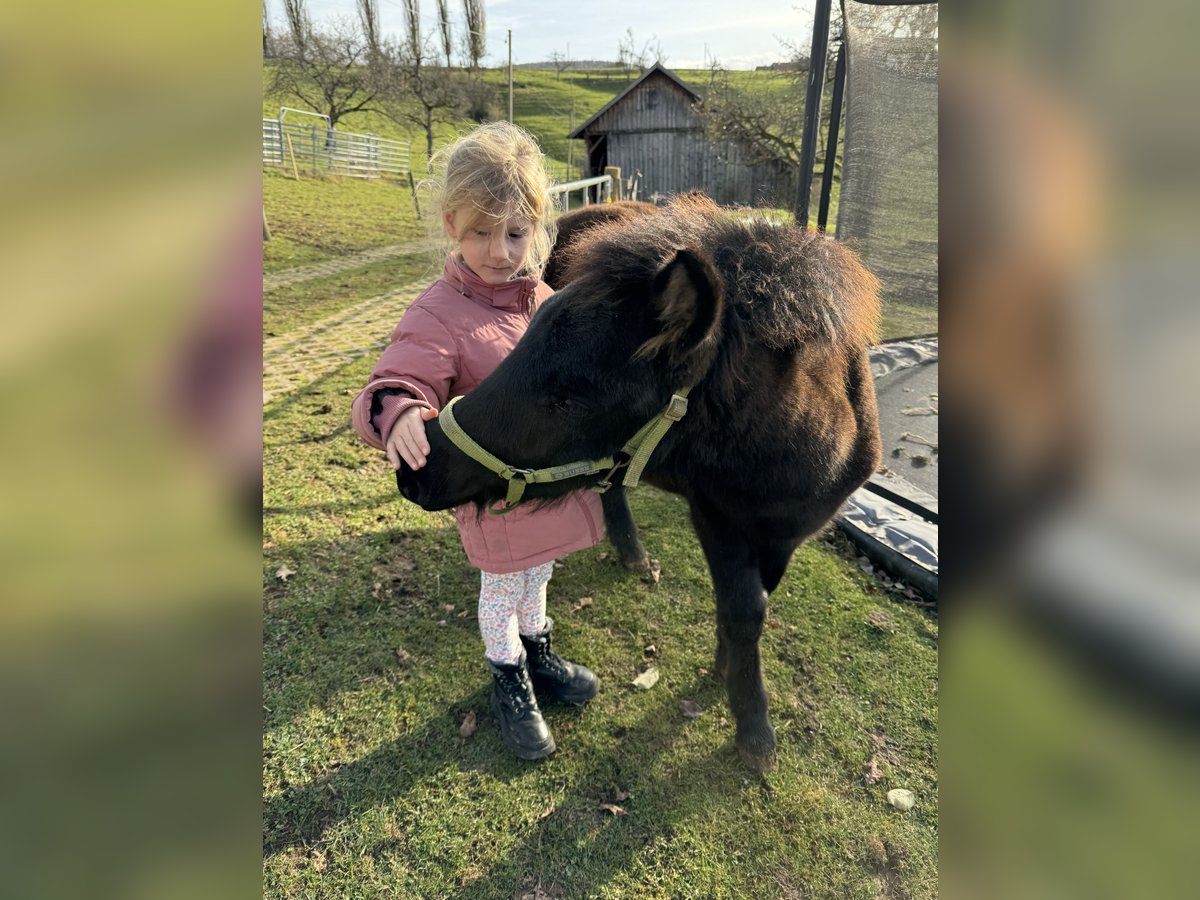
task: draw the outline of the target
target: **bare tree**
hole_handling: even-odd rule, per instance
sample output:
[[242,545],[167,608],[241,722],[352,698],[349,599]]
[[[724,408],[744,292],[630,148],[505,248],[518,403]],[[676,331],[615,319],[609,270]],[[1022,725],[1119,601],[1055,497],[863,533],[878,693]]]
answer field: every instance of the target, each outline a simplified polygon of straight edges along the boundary
[[756,162],[781,161],[794,165],[799,165],[804,118],[805,93],[803,89],[806,72],[788,72],[788,87],[749,93],[735,86],[728,71],[715,60],[709,60],[709,80],[703,97],[696,109],[710,141],[734,141],[749,153],[751,160]]
[[378,91],[373,74],[367,66],[370,52],[366,42],[353,23],[344,20],[320,29],[314,29],[304,13],[302,0],[284,0],[301,14],[295,18],[289,11],[289,25],[292,31],[282,43],[272,79],[271,92],[298,99],[309,108],[327,115],[331,129],[347,114],[372,109]]
[[[709,140],[714,142],[731,141],[739,145],[752,162],[778,162],[798,168],[800,162],[805,116],[806,90],[809,67],[808,50],[783,42],[790,55],[789,65],[768,76],[775,81],[750,93],[734,84],[728,71],[716,59],[708,59],[709,82],[696,109]],[[819,175],[828,163],[824,157],[831,112],[827,101],[822,105],[816,142],[817,154],[815,170]],[[824,90],[830,92],[835,75],[836,46],[830,48],[830,59],[826,65]],[[840,157],[830,161],[836,175],[841,164]]]
[[263,58],[269,58],[274,55],[272,35],[270,20],[266,0],[263,0],[262,7],[263,47]]
[[426,49],[420,26],[420,10],[418,0],[402,0],[403,6],[405,26],[405,39],[402,52],[406,59],[406,63],[418,72],[423,62]]
[[630,26],[618,44],[618,63],[627,76],[632,75],[634,68],[640,73],[655,64],[665,64],[667,58],[662,49],[661,43],[654,35],[643,44],[640,50],[638,50],[633,30]]
[[549,54],[548,59],[554,66],[556,73],[556,80],[561,78],[561,74],[569,69],[572,63],[568,56],[564,53],[556,50]]
[[303,53],[308,37],[312,31],[312,24],[306,8],[304,0],[283,0],[285,14],[288,24],[290,37],[295,49]]
[[422,64],[429,50],[422,42],[414,52],[409,37],[402,42],[390,41],[381,52],[385,62],[377,71],[375,83],[380,97],[379,108],[384,115],[404,127],[417,127],[425,132],[428,156],[433,154],[434,131],[436,123],[454,121],[454,113],[465,105],[465,74],[454,69]]
[[452,64],[452,51],[453,45],[451,24],[449,14],[449,0],[437,0],[439,33],[446,62],[446,67],[450,68]]
[[357,0],[357,7],[359,19],[369,52],[373,56],[379,52],[380,44],[379,14],[377,0]]
[[469,63],[469,70],[473,71],[479,68],[486,51],[486,18],[483,0],[464,0],[464,8],[466,32],[464,37],[465,55]]

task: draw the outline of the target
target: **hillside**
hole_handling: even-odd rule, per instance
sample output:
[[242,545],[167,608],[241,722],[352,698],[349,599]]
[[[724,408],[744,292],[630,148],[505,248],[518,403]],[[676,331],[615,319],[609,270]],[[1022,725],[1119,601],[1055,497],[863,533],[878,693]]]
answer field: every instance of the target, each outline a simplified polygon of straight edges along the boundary
[[[634,80],[616,66],[562,72],[532,67],[514,67],[513,102],[514,120],[537,138],[548,158],[552,172],[560,180],[579,176],[579,163],[583,153],[583,141],[568,141],[569,132],[601,108]],[[424,157],[425,137],[420,129],[402,127],[373,111],[346,115],[339,128],[412,141],[415,170],[419,171]],[[746,89],[763,92],[786,89],[791,82],[787,76],[771,72],[736,71],[731,73],[734,83]],[[507,72],[503,69],[486,69],[483,76],[496,90],[493,115],[504,118],[507,110]],[[281,105],[296,106],[298,100],[268,95],[272,63],[268,61],[264,67],[264,117],[277,117]],[[474,125],[470,118],[458,117],[453,124],[437,125],[435,132],[435,147]],[[694,90],[702,94],[709,77],[708,70],[671,70]]]

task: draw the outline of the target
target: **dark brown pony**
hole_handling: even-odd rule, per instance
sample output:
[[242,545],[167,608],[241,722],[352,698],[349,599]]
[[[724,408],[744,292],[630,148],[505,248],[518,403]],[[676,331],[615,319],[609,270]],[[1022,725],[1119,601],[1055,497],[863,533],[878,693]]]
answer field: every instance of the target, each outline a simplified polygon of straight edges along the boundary
[[[760,670],[759,643],[769,593],[777,586],[796,547],[830,520],[847,496],[870,476],[881,460],[874,390],[866,353],[878,318],[877,281],[844,245],[794,227],[736,220],[704,198],[685,197],[656,212],[593,227],[570,244],[562,289],[540,307],[521,342],[492,375],[454,407],[458,422],[476,441],[512,466],[534,469],[612,455],[681,388],[691,386],[688,413],[667,434],[651,457],[643,479],[685,497],[713,578],[717,611],[716,671],[723,677],[736,724],[735,743],[745,763],[761,771],[774,764],[775,740]],[[403,496],[431,510],[473,502],[486,506],[505,496],[505,483],[454,447],[435,420],[426,427],[432,450],[429,464],[415,473],[403,466],[396,476]],[[529,486],[525,496],[544,503],[599,481],[600,474]],[[609,493],[608,510],[627,506],[619,483]]]

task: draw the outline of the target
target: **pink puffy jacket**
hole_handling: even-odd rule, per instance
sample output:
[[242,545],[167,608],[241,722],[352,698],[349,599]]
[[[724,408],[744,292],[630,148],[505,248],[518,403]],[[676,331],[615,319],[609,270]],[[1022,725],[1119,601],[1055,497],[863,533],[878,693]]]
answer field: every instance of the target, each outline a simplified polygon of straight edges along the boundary
[[[391,342],[374,368],[370,381],[352,403],[352,422],[362,439],[382,451],[390,429],[403,410],[415,404],[440,411],[450,398],[468,393],[492,372],[525,333],[534,305],[550,296],[554,290],[533,276],[521,277],[497,286],[488,285],[457,259],[448,259],[442,276],[412,303],[392,334]],[[456,509],[456,521],[469,562],[484,571],[499,574],[524,570],[597,543],[605,536],[599,494],[579,490],[553,508],[534,511],[522,507],[502,516],[478,515],[473,504]],[[402,390],[411,396],[385,395],[373,421],[371,415],[373,395],[381,389]]]

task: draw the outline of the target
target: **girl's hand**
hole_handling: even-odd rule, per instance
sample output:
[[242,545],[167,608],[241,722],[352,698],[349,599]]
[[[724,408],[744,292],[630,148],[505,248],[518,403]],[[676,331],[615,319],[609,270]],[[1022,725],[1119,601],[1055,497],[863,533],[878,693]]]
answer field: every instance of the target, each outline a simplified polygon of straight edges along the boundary
[[437,417],[438,412],[428,407],[412,406],[405,410],[396,421],[388,437],[386,448],[387,457],[394,470],[399,470],[401,459],[412,469],[418,469],[426,465],[426,456],[431,451],[425,435],[425,422]]

